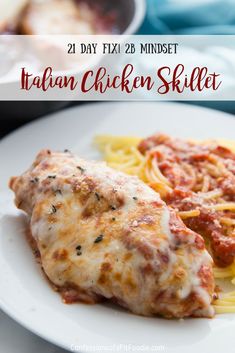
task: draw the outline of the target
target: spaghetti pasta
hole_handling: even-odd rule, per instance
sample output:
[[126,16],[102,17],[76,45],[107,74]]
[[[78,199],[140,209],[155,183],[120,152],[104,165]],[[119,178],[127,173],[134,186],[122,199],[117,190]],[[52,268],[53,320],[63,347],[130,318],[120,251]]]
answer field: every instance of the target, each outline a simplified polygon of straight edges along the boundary
[[[101,152],[106,162],[112,167],[128,174],[137,176],[159,193],[164,200],[174,207],[186,225],[193,228],[194,224],[201,217],[205,216],[205,212],[210,212],[210,214],[215,216],[210,220],[216,223],[226,239],[235,237],[235,196],[230,198],[228,190],[230,185],[225,181],[235,174],[235,165],[230,162],[235,160],[235,155],[231,155],[235,150],[235,142],[224,140],[197,142],[181,142],[174,140],[167,139],[164,135],[160,135],[144,140],[138,137],[104,135],[95,137],[95,143]],[[215,309],[217,313],[235,312],[235,291],[227,293],[219,293],[217,298],[214,302]],[[235,284],[235,263],[233,258],[230,264],[224,263],[227,267],[221,267],[215,266],[214,271],[214,275],[216,279],[220,279],[229,280]],[[186,208],[182,206],[177,198],[173,199],[167,199],[168,195],[174,193],[178,186],[183,184],[185,188],[191,192],[190,197],[191,202],[190,207]],[[177,163],[172,161],[175,152],[177,155]],[[205,228],[202,227],[202,235],[205,235]],[[200,222],[196,225],[200,228]],[[211,249],[210,242],[209,243],[209,251]],[[184,151],[189,151],[188,155]],[[208,242],[208,236],[205,241]]]

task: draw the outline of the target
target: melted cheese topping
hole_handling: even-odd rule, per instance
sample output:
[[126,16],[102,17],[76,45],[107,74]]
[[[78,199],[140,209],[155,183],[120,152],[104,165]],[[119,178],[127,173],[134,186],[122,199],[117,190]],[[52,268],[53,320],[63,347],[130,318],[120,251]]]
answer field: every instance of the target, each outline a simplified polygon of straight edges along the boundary
[[[181,317],[194,315],[210,316],[214,313],[210,304],[214,288],[212,269],[212,260],[205,249],[203,241],[200,236],[186,228],[177,216],[172,222],[171,214],[175,215],[160,198],[158,194],[138,179],[113,170],[102,163],[84,161],[68,153],[53,153],[44,150],[38,156],[32,167],[20,177],[12,179],[10,185],[16,194],[16,204],[31,215],[31,230],[40,251],[43,269],[54,284],[62,288],[76,288],[78,298],[90,298],[97,302],[97,296],[114,300],[135,313],[146,315],[159,314],[168,317]],[[199,238],[200,246],[196,245]]]
[[73,0],[50,0],[36,1],[34,0],[29,6],[22,22],[24,31],[29,34],[94,34],[94,30],[89,18],[86,20],[81,17],[78,7]]

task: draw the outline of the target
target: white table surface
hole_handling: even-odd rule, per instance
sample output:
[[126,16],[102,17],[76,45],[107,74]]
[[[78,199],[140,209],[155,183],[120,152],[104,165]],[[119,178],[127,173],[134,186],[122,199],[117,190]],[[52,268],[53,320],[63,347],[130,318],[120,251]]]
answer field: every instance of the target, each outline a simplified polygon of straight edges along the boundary
[[68,353],[68,352],[53,345],[40,338],[24,328],[17,323],[0,310],[0,352],[9,353]]

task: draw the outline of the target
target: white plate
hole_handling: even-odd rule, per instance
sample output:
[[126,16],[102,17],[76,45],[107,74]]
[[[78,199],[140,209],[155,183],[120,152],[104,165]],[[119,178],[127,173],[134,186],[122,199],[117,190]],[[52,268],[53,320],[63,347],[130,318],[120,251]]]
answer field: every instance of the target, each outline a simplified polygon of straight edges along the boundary
[[0,310],[0,351],[6,353],[68,353],[63,349],[58,347],[51,344],[39,337],[35,335],[18,324],[8,316]]
[[226,344],[232,344],[234,340],[235,322],[235,315],[231,314],[218,316],[213,319],[166,320],[157,318],[146,318],[133,315],[117,307],[106,305],[87,306],[82,304],[63,305],[58,294],[53,292],[44,278],[24,238],[25,216],[13,207],[13,194],[7,190],[7,183],[10,176],[20,174],[30,165],[40,148],[48,148],[62,150],[66,148],[77,152],[83,157],[96,158],[97,154],[90,144],[95,134],[101,133],[126,134],[146,136],[156,131],[160,131],[181,137],[204,138],[234,138],[235,122],[231,116],[211,110],[178,104],[160,103],[107,103],[87,105],[62,112],[27,125],[4,139],[0,144],[0,274],[0,307],[17,321],[33,332],[58,345],[67,349],[79,348],[81,352],[99,350],[100,346],[113,351],[134,351],[150,352],[158,350],[177,353],[195,353],[199,351],[210,353],[221,352]]

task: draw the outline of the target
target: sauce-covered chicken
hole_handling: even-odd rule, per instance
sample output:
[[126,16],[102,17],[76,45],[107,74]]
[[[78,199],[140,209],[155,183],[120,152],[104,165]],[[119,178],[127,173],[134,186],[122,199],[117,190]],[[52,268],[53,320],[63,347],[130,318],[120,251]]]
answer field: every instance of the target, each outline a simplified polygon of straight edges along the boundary
[[87,35],[98,34],[105,34],[113,32],[117,14],[114,10],[104,11],[105,6],[94,1],[82,0],[31,0],[25,11],[21,20],[20,29],[22,33],[31,35],[62,34]]
[[201,236],[186,227],[173,210],[169,209],[158,194],[138,179],[113,170],[102,163],[85,161],[68,152],[56,153],[46,150],[40,152],[30,169],[21,176],[11,178],[10,187],[15,193],[15,202],[17,207],[25,211],[31,219],[31,232],[39,250],[42,266],[48,278],[60,291],[65,301],[70,303],[78,301],[94,303],[104,298],[112,300],[135,313],[143,315],[161,315],[165,317],[213,316],[213,309],[211,305],[214,289],[211,258],[205,248],[204,241]]

